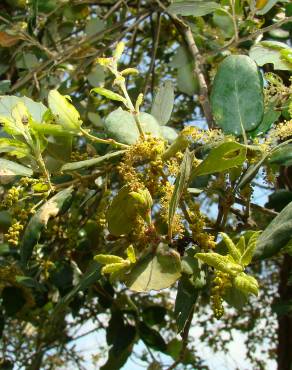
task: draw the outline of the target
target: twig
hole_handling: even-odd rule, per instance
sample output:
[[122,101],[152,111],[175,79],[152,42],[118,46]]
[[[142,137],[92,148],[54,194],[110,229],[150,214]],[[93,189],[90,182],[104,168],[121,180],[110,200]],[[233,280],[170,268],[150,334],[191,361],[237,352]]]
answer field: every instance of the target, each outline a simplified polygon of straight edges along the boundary
[[[150,75],[152,74],[153,77],[153,72],[155,68],[155,64],[157,51],[159,43],[160,34],[161,26],[161,13],[157,13],[157,17],[156,30],[154,36],[152,53],[150,65],[146,76],[145,81],[143,95],[145,96],[147,93]],[[152,91],[153,89],[153,84],[154,84],[152,79]]]
[[[278,212],[272,210],[254,203],[250,203],[250,207],[263,213],[265,213],[272,216],[277,216],[278,214]],[[246,205],[246,203],[245,201],[241,199],[236,197],[235,200],[235,202],[242,205]]]
[[195,76],[198,80],[200,93],[199,98],[209,129],[213,127],[213,121],[211,109],[208,94],[208,88],[205,77],[203,71],[203,59],[200,53],[193,36],[192,31],[189,25],[184,22],[181,18],[172,13],[168,12],[167,8],[162,4],[160,0],[156,0],[158,4],[163,10],[172,20],[177,28],[182,34],[185,39],[191,55],[194,62],[194,72]]

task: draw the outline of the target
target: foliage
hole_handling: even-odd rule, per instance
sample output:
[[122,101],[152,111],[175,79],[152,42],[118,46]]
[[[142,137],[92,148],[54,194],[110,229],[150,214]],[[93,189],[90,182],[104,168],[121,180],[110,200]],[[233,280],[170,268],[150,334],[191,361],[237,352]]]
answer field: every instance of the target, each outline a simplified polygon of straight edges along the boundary
[[[199,343],[205,342],[214,350],[226,348],[220,332],[238,329],[252,337],[254,348],[265,341],[265,335],[257,336],[257,326],[274,319],[271,309],[290,313],[290,301],[276,302],[279,265],[291,252],[291,167],[292,111],[291,49],[287,44],[292,28],[291,5],[286,1],[204,0],[144,1],[39,1],[6,0],[0,7],[0,93],[0,268],[0,332],[2,336],[0,368],[56,369],[65,365],[82,368],[83,359],[73,344],[79,337],[75,330],[87,323],[106,337],[107,347],[97,349],[95,359],[101,369],[119,369],[137,354],[148,369],[173,368],[207,369],[209,364],[200,355],[191,339],[194,321],[200,325],[202,333]],[[252,198],[263,184],[262,172],[271,193],[268,205],[257,204]],[[267,336],[265,358],[275,358],[275,326]],[[248,344],[247,357],[261,369],[261,360]]]

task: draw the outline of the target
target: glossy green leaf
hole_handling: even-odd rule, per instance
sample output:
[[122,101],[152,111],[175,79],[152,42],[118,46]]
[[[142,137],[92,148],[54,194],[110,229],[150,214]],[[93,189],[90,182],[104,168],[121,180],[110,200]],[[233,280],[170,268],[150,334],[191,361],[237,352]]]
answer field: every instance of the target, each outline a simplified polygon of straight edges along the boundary
[[22,242],[21,251],[20,250],[21,258],[21,262],[26,265],[32,253],[34,247],[38,241],[44,228],[45,228],[48,222],[51,217],[55,217],[65,208],[72,197],[73,188],[69,188],[59,192],[50,199],[42,206],[39,209],[35,214],[30,220],[25,230]]
[[190,96],[191,96],[198,92],[198,83],[197,79],[196,79],[193,71],[194,67],[193,68],[193,63],[189,63],[184,65],[178,69],[177,74],[177,87],[179,91]]
[[174,89],[173,85],[171,81],[165,81],[159,88],[157,92],[152,105],[151,114],[157,119],[158,123],[162,125],[166,125],[169,120],[170,119],[173,108],[174,102]]
[[236,135],[242,135],[244,131],[252,131],[261,123],[264,111],[263,91],[262,84],[262,79],[255,63],[252,59],[244,55],[231,55],[226,58],[219,66],[214,82],[211,97],[211,105],[214,118],[218,126],[222,128],[225,133],[230,133]]
[[179,278],[181,274],[181,270],[180,257],[176,251],[170,249],[168,250],[158,250],[156,255],[149,254],[138,261],[129,274],[126,281],[126,285],[132,290],[138,292],[147,292],[151,290],[159,290],[167,288],[174,284]]
[[224,171],[228,169],[242,165],[246,158],[246,153],[247,151],[245,146],[240,144],[236,142],[226,142],[221,144],[217,147],[211,150],[207,157],[195,168],[194,172],[194,176],[200,176]]
[[111,100],[123,102],[125,105],[127,101],[123,96],[114,92],[105,88],[101,87],[96,87],[91,90],[91,94],[93,92],[97,94],[99,94]]
[[213,1],[197,0],[186,0],[188,1],[180,0],[176,0],[168,7],[168,11],[172,13],[185,16],[189,16],[191,15],[196,17],[203,16],[212,12],[220,7],[220,5]]
[[186,275],[183,275],[179,281],[178,285],[176,298],[175,303],[175,309],[174,313],[175,315],[178,332],[181,332],[184,328],[186,322],[192,312],[193,307],[196,302],[198,297],[199,291],[190,281]]
[[[134,144],[139,138],[139,132],[134,118],[132,114],[120,108],[110,113],[106,119],[104,126],[107,133],[109,137],[114,139],[121,143],[128,144]],[[153,116],[147,113],[141,112],[139,117],[144,133],[147,134],[147,133],[159,138],[162,137],[160,126],[159,124]]]
[[166,344],[163,338],[160,333],[147,325],[143,322],[139,322],[139,333],[140,337],[145,344],[156,351],[165,352],[167,348]]
[[269,63],[274,65],[274,69],[279,70],[292,70],[292,63],[289,63],[286,59],[282,57],[281,52],[283,50],[288,50],[286,51],[292,50],[287,44],[281,42],[275,41],[263,41],[258,43],[250,49],[249,56],[260,66],[262,66]]
[[234,26],[232,17],[224,8],[220,8],[220,9],[215,10],[213,17],[213,22],[221,31],[225,39],[226,39],[230,38],[234,36]]
[[180,167],[180,172],[176,180],[174,190],[169,204],[168,221],[168,234],[171,239],[172,233],[172,226],[175,213],[178,206],[181,198],[188,184],[190,177],[194,156],[194,152],[191,152],[187,149],[186,149],[183,160]]
[[56,123],[61,125],[65,129],[72,131],[78,131],[82,123],[79,113],[76,109],[68,99],[68,98],[62,95],[56,90],[51,90],[48,96],[48,101],[49,107],[55,119]]
[[273,256],[281,250],[287,243],[291,239],[292,231],[292,202],[290,202],[272,221],[266,228],[260,236],[257,242],[255,253],[255,258],[259,258],[261,259]]
[[15,176],[20,176],[31,177],[33,173],[32,169],[29,168],[15,162],[7,160],[3,158],[0,158],[0,183],[2,184],[6,184],[14,180]]

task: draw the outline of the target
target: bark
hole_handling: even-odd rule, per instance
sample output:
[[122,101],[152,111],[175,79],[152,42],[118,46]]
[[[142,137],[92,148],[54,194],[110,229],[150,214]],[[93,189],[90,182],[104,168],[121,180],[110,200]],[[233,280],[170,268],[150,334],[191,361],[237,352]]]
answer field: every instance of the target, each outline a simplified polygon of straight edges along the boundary
[[[278,370],[292,370],[292,312],[281,315],[278,316],[278,343],[277,354]],[[288,280],[290,275],[292,271],[292,256],[285,255],[281,268],[280,273],[280,283],[279,287],[280,301],[283,303],[288,303],[288,301],[292,299],[292,285],[288,285]]]

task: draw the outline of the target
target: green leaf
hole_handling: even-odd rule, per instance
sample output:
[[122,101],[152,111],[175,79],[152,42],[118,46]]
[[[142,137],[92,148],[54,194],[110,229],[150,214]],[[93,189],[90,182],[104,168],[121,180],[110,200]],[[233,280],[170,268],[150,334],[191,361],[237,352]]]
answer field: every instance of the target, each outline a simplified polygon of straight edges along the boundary
[[[33,122],[30,124],[30,128],[40,134],[47,135],[60,136],[62,137],[70,135],[70,131],[65,129],[61,126],[56,124],[52,124],[40,123]],[[71,134],[74,134],[75,132],[76,131],[72,131]]]
[[157,305],[153,305],[143,308],[142,316],[144,321],[149,325],[151,326],[155,325],[159,325],[165,323],[165,317],[167,313],[167,309],[165,307]]
[[34,247],[38,241],[44,228],[48,222],[51,217],[55,217],[65,208],[72,197],[73,188],[68,188],[56,194],[43,205],[39,209],[35,214],[30,220],[25,230],[22,242],[21,251],[20,250],[22,264],[26,265],[32,253]]
[[127,277],[126,284],[131,290],[138,292],[147,292],[151,290],[159,290],[167,288],[174,284],[179,278],[181,274],[181,269],[180,258],[177,252],[171,249],[165,251],[161,250],[158,250],[156,256],[151,253],[140,259],[133,268]]
[[100,157],[94,158],[87,160],[69,163],[66,163],[66,164],[62,166],[61,171],[65,172],[68,171],[73,171],[91,167],[93,166],[97,166],[104,163],[105,162],[114,158],[122,156],[126,151],[125,150],[122,150],[118,151],[112,152]]
[[176,0],[168,7],[168,11],[172,13],[185,16],[189,16],[191,15],[196,17],[203,16],[210,13],[219,8],[220,8],[220,5],[215,2],[211,1],[199,0],[190,0],[186,1],[182,0]]
[[63,96],[56,90],[50,90],[48,97],[48,102],[49,106],[57,124],[59,124],[65,129],[72,131],[78,131],[82,123],[80,116],[78,112],[74,106],[69,102],[67,97]]
[[283,58],[280,51],[287,50],[287,51],[292,50],[287,44],[276,41],[262,41],[253,46],[250,50],[249,55],[259,66],[262,66],[269,63],[274,65],[274,70],[292,70],[292,64]]
[[165,81],[159,88],[154,99],[152,106],[151,113],[157,120],[161,125],[166,125],[169,120],[170,119],[173,108],[174,102],[174,89],[173,85],[171,81]]
[[99,94],[111,100],[123,102],[125,105],[127,102],[127,100],[122,96],[112,91],[102,87],[96,87],[92,89],[91,88],[91,93],[93,92],[97,94]]
[[80,291],[86,290],[89,286],[97,282],[101,277],[101,266],[97,262],[93,261],[89,266],[84,274],[83,274],[78,283],[72,290],[63,297],[61,299],[56,306],[52,314],[52,317],[58,318],[59,314],[66,309],[66,308],[76,295]]
[[266,153],[256,164],[252,165],[250,165],[240,180],[237,186],[238,189],[242,189],[243,188],[255,177],[258,172],[260,168],[268,157],[269,153]]
[[188,318],[192,311],[193,307],[196,302],[198,298],[199,290],[192,284],[187,276],[183,275],[179,281],[177,290],[177,294],[175,302],[175,308],[174,312],[176,320],[177,329],[180,333],[184,328],[185,324]]
[[217,147],[211,150],[206,159],[201,162],[199,166],[194,169],[193,174],[195,176],[200,176],[224,171],[231,168],[239,166],[245,161],[246,155],[247,150],[245,146],[240,144],[236,142],[226,142],[221,144]]
[[264,111],[263,91],[262,84],[262,79],[255,63],[252,59],[244,55],[233,55],[227,57],[219,66],[214,82],[211,97],[211,104],[214,118],[219,127],[221,127],[225,133],[230,133],[236,135],[242,135],[245,131],[249,131],[253,130],[261,123]]
[[232,17],[224,8],[220,8],[215,11],[213,17],[213,23],[221,30],[223,35],[226,39],[230,38],[234,36],[234,26]]
[[120,263],[125,261],[124,259],[118,256],[114,255],[99,254],[100,255],[96,255],[94,258],[95,261],[101,264],[107,264]]
[[47,108],[42,104],[43,103],[35,102],[29,98],[25,97],[7,96],[1,96],[0,99],[0,117],[5,117],[9,119],[13,119],[11,113],[16,104],[20,102],[23,102],[27,108],[34,121],[39,122],[41,122],[44,114],[47,110]]
[[156,351],[165,352],[167,348],[166,344],[163,338],[158,331],[155,330],[147,325],[143,322],[139,322],[139,332],[141,340],[148,346]]
[[266,228],[260,236],[257,242],[255,253],[255,258],[259,258],[261,259],[273,256],[281,250],[287,243],[291,239],[292,231],[292,202],[290,202],[272,221]]
[[[121,143],[128,144],[134,144],[140,137],[138,129],[134,118],[132,114],[126,111],[119,107],[118,109],[110,113],[106,119],[104,126],[107,133],[110,138],[112,138]],[[142,112],[139,115],[140,122],[142,127],[145,134],[150,134],[156,137],[161,138],[162,136],[160,126],[159,124],[153,116],[147,113]]]
[[19,176],[30,177],[33,175],[33,171],[29,168],[14,162],[1,158],[0,159],[0,183],[2,184],[6,184],[14,180],[15,176]]
[[172,233],[172,225],[175,213],[178,206],[181,198],[186,188],[189,181],[193,162],[194,156],[194,152],[191,152],[187,149],[186,149],[183,160],[180,167],[180,172],[176,180],[174,190],[169,204],[168,221],[168,234],[171,239]]
[[274,151],[269,160],[269,163],[273,164],[277,164],[283,166],[289,166],[289,162],[290,164],[292,160],[292,144],[287,144],[278,149]]
[[140,190],[136,192],[133,192],[130,187],[126,185],[122,188],[114,198],[108,209],[106,217],[108,223],[108,227],[109,231],[112,235],[119,236],[123,234],[128,234],[132,230],[134,226],[134,222],[139,214],[143,219],[147,221],[150,216],[152,201],[151,195],[147,189]]
[[116,311],[118,312],[113,312],[107,330],[107,334],[106,336],[108,345],[112,345],[108,355],[108,359],[106,363],[99,370],[106,370],[121,369],[126,362],[129,356],[131,355],[136,336],[136,329],[134,326],[124,323],[123,317],[121,311]]
[[264,115],[261,123],[260,124],[254,131],[250,132],[251,136],[255,136],[266,133],[276,121],[277,121],[281,114],[281,112],[279,111],[274,110],[274,106],[270,105],[269,105],[267,109],[264,113]]
[[0,153],[8,153],[8,155],[14,156],[18,158],[22,158],[28,156],[30,153],[30,149],[25,143],[15,139],[1,138],[0,139]]

